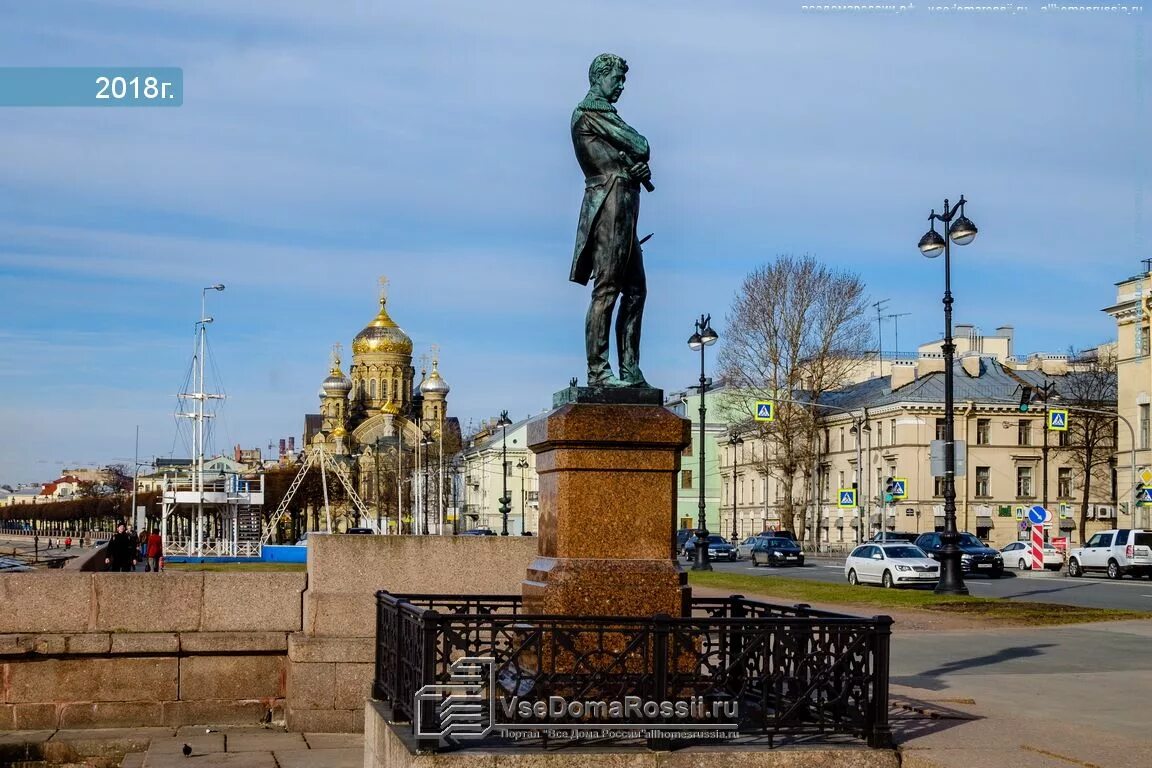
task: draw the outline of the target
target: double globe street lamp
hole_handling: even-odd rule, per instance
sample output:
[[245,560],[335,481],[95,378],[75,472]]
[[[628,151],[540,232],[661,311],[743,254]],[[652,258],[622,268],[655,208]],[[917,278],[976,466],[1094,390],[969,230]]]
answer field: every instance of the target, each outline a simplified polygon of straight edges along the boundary
[[705,375],[705,362],[704,349],[717,341],[718,335],[710,326],[710,315],[702,315],[695,323],[695,330],[687,343],[693,351],[699,351],[701,363],[699,384],[700,392],[700,403],[699,414],[700,428],[699,451],[699,503],[697,540],[694,549],[694,560],[691,570],[708,571],[712,570],[708,554],[708,532],[706,522],[705,493],[705,437],[706,415],[705,395],[710,381]]
[[512,423],[508,416],[508,410],[503,410],[495,426],[502,428],[502,463],[501,467],[502,477],[502,495],[499,500],[500,505],[499,510],[502,517],[502,525],[501,536],[508,536],[508,517],[511,510],[508,488],[508,476],[509,470],[506,451],[507,447],[506,433],[507,427]]
[[[943,299],[945,327],[942,349],[944,356],[944,408],[945,412],[944,437],[944,530],[941,536],[942,547],[939,552],[941,564],[941,577],[935,589],[936,594],[968,595],[969,591],[963,582],[961,561],[962,553],[958,547],[959,535],[956,525],[955,452],[954,427],[954,374],[953,367],[955,347],[952,336],[952,309],[953,299],[950,287],[950,244],[967,245],[975,239],[978,229],[964,214],[965,199],[962,195],[954,207],[945,198],[943,214],[937,214],[933,208],[930,214],[930,229],[920,240],[918,246],[925,257],[935,258],[944,253],[945,290]],[[947,236],[941,236],[935,229],[935,221],[941,221]]]

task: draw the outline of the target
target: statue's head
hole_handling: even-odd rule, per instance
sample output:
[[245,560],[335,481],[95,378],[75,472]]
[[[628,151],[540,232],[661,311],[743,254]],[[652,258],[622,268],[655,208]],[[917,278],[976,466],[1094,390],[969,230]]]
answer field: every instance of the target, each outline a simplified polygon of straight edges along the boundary
[[611,103],[616,102],[619,98],[624,86],[628,69],[627,63],[622,57],[609,53],[603,53],[595,57],[589,68],[589,76],[590,90],[597,93]]

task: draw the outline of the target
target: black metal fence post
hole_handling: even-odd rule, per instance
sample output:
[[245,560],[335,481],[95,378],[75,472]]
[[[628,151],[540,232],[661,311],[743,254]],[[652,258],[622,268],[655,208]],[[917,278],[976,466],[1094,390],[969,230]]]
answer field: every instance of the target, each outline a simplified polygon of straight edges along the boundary
[[[419,678],[416,682],[416,691],[426,685],[436,683],[436,649],[440,615],[436,610],[427,610],[421,613]],[[414,704],[420,708],[418,715],[426,730],[431,724],[438,722],[436,711],[437,705],[435,701],[426,699]],[[422,738],[418,740],[418,748],[436,752],[441,744],[441,739]]]
[[868,745],[875,748],[890,748],[894,746],[889,720],[889,689],[891,628],[894,620],[888,616],[877,616],[872,619],[876,623],[873,632],[874,640],[872,650],[874,670],[871,703],[872,710],[869,714],[869,731],[867,738]]
[[[652,631],[651,635],[652,649],[652,675],[653,685],[652,696],[655,701],[662,702],[667,698],[670,672],[669,665],[669,645],[671,622],[671,615],[663,613],[652,616]],[[648,738],[647,743],[649,748],[655,750],[669,750],[669,740],[664,738]],[[664,724],[662,720],[656,727]]]

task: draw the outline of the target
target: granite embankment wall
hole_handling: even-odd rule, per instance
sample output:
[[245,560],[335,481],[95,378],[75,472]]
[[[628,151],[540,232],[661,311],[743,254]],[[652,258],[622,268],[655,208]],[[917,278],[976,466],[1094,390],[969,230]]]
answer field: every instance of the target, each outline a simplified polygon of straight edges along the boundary
[[309,544],[307,573],[177,572],[146,574],[55,572],[0,574],[0,730],[258,722],[270,716],[300,731],[363,731],[364,699],[369,695],[373,671],[376,591],[435,593],[516,593],[536,550],[535,538],[324,536]]

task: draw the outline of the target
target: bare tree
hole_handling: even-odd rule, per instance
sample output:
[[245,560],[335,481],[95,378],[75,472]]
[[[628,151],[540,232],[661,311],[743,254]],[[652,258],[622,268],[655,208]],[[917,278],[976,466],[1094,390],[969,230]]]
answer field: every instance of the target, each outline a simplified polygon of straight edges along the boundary
[[[726,320],[725,343],[719,355],[719,367],[729,388],[726,405],[732,413],[747,419],[750,431],[766,445],[757,469],[780,480],[783,486],[782,526],[803,536],[805,518],[802,506],[792,497],[796,478],[802,476],[808,489],[816,488],[811,473],[820,416],[818,411],[785,401],[815,401],[823,394],[844,384],[873,337],[866,313],[865,285],[855,273],[828,268],[810,255],[799,256],[783,255],[748,274],[737,294]],[[778,400],[773,422],[754,422],[755,404],[761,400]]]
[[1112,460],[1115,454],[1117,418],[1107,412],[1115,412],[1117,401],[1116,361],[1114,354],[1107,348],[1083,352],[1070,351],[1073,368],[1057,385],[1059,400],[1053,407],[1066,407],[1070,410],[1066,439],[1054,450],[1071,456],[1080,477],[1081,499],[1078,526],[1080,541],[1084,542],[1089,503],[1094,485],[1098,483],[1110,483]]

